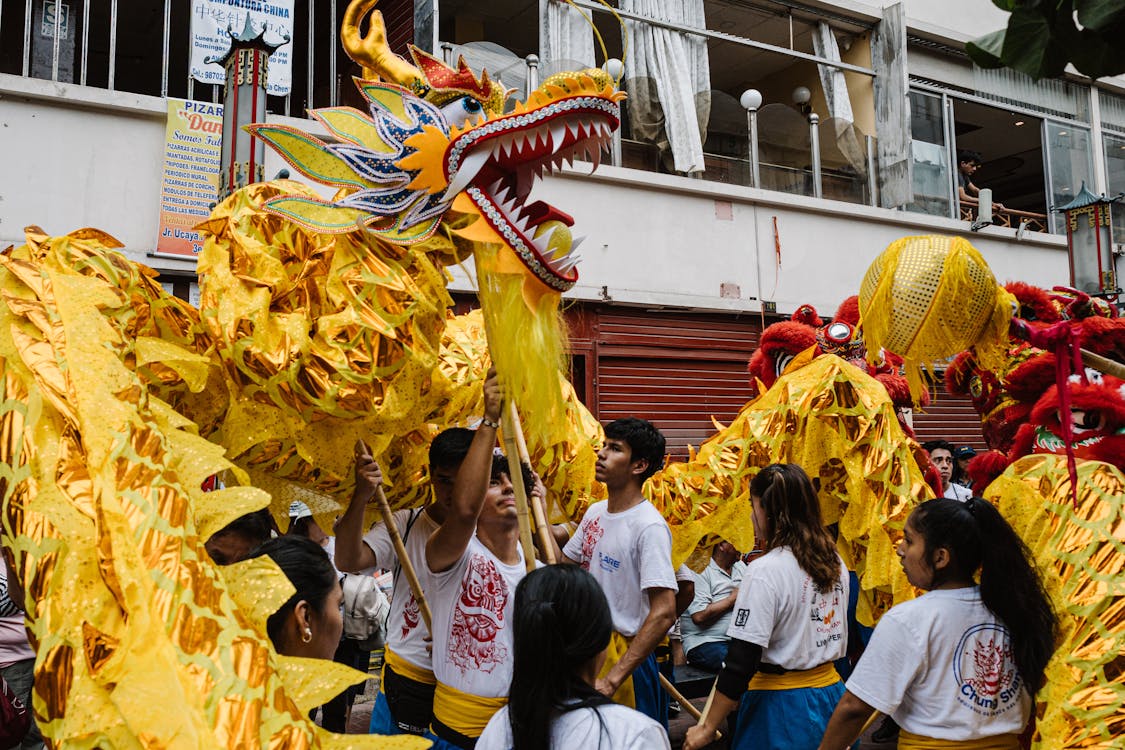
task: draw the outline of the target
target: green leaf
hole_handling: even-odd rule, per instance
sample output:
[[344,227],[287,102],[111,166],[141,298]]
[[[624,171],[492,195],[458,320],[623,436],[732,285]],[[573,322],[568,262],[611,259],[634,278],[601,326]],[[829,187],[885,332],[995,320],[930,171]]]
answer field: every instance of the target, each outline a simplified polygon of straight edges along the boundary
[[1119,23],[1125,23],[1125,3],[1120,0],[1074,0],[1079,23],[1086,29],[1096,31],[1108,30],[1109,27]]
[[1061,73],[1065,66],[1057,70],[1052,70],[1051,37],[1052,30],[1046,17],[1041,12],[1019,8],[1011,14],[1000,57],[1004,64],[1037,79]]
[[966,50],[973,62],[983,68],[996,68],[1003,67],[1004,63],[1001,58],[1006,32],[1005,30],[999,30],[983,36],[966,44]]

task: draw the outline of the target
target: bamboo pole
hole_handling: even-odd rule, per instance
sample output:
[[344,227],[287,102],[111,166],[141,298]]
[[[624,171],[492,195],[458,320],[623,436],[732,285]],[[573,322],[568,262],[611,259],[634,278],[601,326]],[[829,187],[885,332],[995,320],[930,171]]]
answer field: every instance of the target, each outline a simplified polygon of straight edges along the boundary
[[[550,535],[550,526],[547,521],[544,506],[528,497],[535,527],[535,533],[538,535],[544,561],[548,564],[554,564],[558,562],[555,556],[553,540]],[[530,456],[518,411],[512,408],[512,420],[515,431],[515,436],[521,464],[531,465]]]
[[527,489],[524,482],[517,440],[517,431],[518,417],[514,401],[509,399],[506,408],[502,410],[503,440],[508,458],[510,479],[514,488],[521,547],[523,551],[527,572],[535,570],[536,560],[532,536]]
[[375,493],[376,503],[399,561],[400,567],[407,579],[408,584],[419,607],[420,613],[428,631],[432,634],[432,615],[412,562],[408,556],[402,539],[394,520],[393,515],[382,486],[377,486]]
[[[679,698],[681,705],[686,705],[690,714],[697,719],[697,725],[700,726],[704,725],[713,703],[716,692],[717,684],[717,680],[712,687],[702,712],[697,710],[692,706]],[[715,741],[722,738],[721,732],[716,731]]]

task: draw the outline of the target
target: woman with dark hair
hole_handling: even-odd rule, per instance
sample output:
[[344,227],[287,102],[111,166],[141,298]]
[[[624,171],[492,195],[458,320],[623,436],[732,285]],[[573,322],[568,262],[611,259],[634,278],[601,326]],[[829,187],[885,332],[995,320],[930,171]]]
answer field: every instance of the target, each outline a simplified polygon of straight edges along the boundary
[[343,626],[341,607],[343,596],[337,573],[324,549],[318,544],[306,538],[297,536],[283,536],[268,540],[250,554],[251,558],[267,555],[275,562],[297,591],[267,621],[267,633],[278,654],[331,660],[340,642]]
[[718,726],[736,706],[740,706],[731,743],[732,750],[811,750],[817,746],[844,687],[832,663],[847,654],[848,573],[822,520],[816,492],[807,474],[796,464],[772,464],[762,469],[750,483],[755,543],[767,551],[745,571],[735,607],[726,662],[717,679],[713,701],[703,723],[688,730],[683,749],[696,750],[714,741]]
[[476,750],[544,750],[562,748],[646,750],[669,747],[668,736],[657,722],[630,708],[616,704],[595,689],[594,684],[605,657],[613,626],[608,602],[597,581],[578,566],[556,565],[530,572],[516,587],[514,606],[514,666],[508,705],[494,715],[477,742]]
[[[891,716],[901,727],[899,748],[962,747],[1015,750],[1029,718],[1034,694],[1043,685],[1045,668],[1054,650],[1058,621],[1023,542],[993,505],[977,496],[965,502],[936,498],[917,507],[908,519],[898,553],[909,582],[926,594],[893,608],[881,618],[824,735],[821,749],[838,750],[856,739],[865,721],[876,710]],[[973,579],[979,570],[979,586]]]

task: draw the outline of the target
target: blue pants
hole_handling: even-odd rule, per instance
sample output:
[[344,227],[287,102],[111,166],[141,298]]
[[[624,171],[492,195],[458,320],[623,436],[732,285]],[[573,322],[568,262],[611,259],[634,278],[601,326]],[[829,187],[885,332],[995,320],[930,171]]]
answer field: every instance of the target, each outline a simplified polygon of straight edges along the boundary
[[668,696],[659,683],[659,671],[655,656],[650,654],[632,673],[636,706],[636,710],[657,721],[667,730],[668,726]]
[[712,671],[717,672],[721,670],[726,658],[729,645],[728,640],[705,643],[697,646],[686,654],[688,663]]
[[384,692],[380,688],[372,709],[368,733],[380,735],[397,735],[402,733],[392,715]]
[[826,688],[800,688],[788,690],[749,690],[741,698],[731,750],[816,750],[819,746],[829,719],[845,690],[845,684],[841,681]]

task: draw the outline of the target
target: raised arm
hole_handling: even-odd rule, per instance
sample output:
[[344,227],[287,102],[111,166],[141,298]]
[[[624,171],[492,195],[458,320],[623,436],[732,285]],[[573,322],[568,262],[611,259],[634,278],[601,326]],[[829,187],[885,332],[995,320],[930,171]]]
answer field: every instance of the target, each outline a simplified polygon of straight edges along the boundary
[[443,523],[427,542],[426,557],[429,569],[437,574],[454,566],[464,553],[473,535],[489,484],[496,436],[496,428],[501,412],[501,396],[495,370],[491,369],[484,384],[485,418],[478,427],[468,452],[459,470],[455,481],[450,508]]
[[336,544],[334,561],[337,568],[344,572],[356,572],[376,566],[389,567],[390,561],[378,561],[373,551],[363,540],[365,506],[374,499],[377,488],[382,484],[381,469],[362,441],[357,441],[355,448],[355,487],[348,507],[335,525]]

